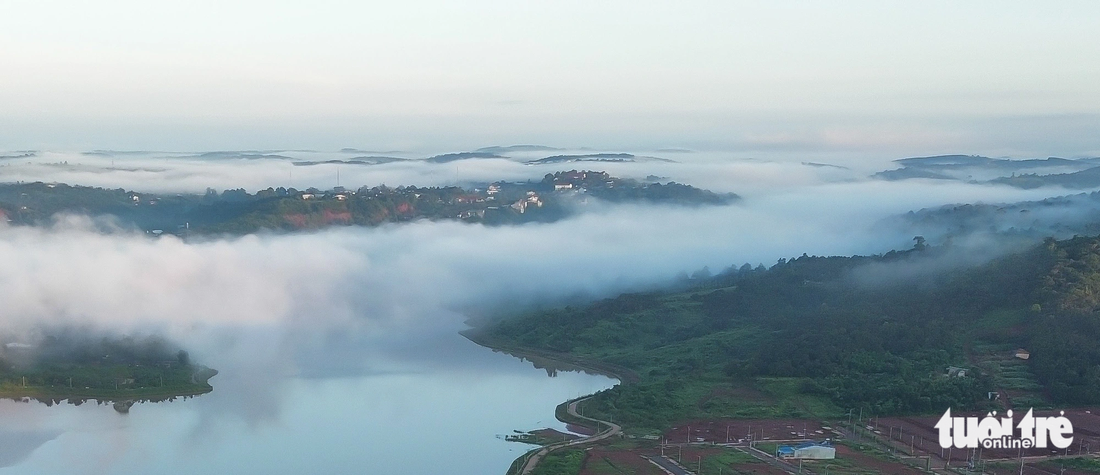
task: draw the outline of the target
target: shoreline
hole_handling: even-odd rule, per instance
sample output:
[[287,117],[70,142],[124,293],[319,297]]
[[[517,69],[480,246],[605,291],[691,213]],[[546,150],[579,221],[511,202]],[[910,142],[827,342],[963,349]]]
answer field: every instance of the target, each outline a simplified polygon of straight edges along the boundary
[[[549,373],[560,369],[568,371],[573,370],[602,375],[617,380],[616,385],[639,381],[639,376],[631,370],[615,365],[555,352],[526,348],[503,344],[477,334],[477,327],[459,332],[461,335],[477,345],[533,363],[538,369],[546,369]],[[568,447],[576,447],[601,441],[614,435],[621,435],[621,427],[607,421],[602,421],[577,414],[576,409],[579,403],[594,396],[595,392],[565,401],[555,406],[555,418],[561,422],[592,429],[594,434],[569,441],[552,444],[533,449],[516,458],[506,471],[506,475],[524,475],[532,471],[540,460],[553,451]],[[556,367],[552,368],[548,365],[540,366],[540,363],[552,363],[565,364],[567,368]]]
[[[463,337],[480,346],[534,363],[537,369],[561,370],[570,371],[576,370],[604,376],[617,380],[619,384],[628,384],[637,382],[641,379],[636,372],[627,368],[613,364],[575,356],[564,353],[529,348],[511,345],[478,334],[478,328],[474,327],[459,332]],[[558,363],[554,368],[549,365],[539,366],[540,363]]]
[[0,387],[0,399],[7,399],[19,402],[30,400],[49,401],[55,403],[67,401],[74,404],[92,400],[103,403],[134,402],[157,402],[182,397],[193,397],[212,392],[213,388],[209,383],[210,379],[218,374],[217,370],[199,365],[191,375],[191,384],[187,386],[176,386],[168,388],[103,389],[58,387],[52,386]]

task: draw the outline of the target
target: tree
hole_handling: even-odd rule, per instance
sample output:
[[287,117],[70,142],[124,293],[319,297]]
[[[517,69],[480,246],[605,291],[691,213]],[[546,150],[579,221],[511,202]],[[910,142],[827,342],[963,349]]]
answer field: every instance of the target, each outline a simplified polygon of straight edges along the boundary
[[917,235],[913,239],[915,243],[913,248],[918,251],[924,251],[927,247],[926,243],[926,239],[922,236]]

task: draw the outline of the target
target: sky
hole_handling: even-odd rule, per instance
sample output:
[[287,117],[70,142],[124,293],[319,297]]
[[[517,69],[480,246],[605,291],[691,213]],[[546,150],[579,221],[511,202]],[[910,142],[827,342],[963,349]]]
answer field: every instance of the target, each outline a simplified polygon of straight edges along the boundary
[[[641,178],[650,174],[745,198],[733,206],[682,209],[642,205],[607,206],[555,224],[496,228],[445,222],[192,241],[158,240],[128,229],[108,231],[82,217],[58,216],[53,225],[31,228],[0,226],[0,255],[12,263],[0,278],[9,283],[0,328],[31,324],[92,324],[166,332],[201,350],[208,338],[188,336],[208,325],[297,327],[298,319],[321,307],[334,320],[322,328],[413,326],[457,321],[473,301],[484,307],[525,294],[548,300],[608,294],[659,285],[683,272],[811,254],[875,253],[911,246],[911,230],[881,229],[880,220],[906,211],[954,203],[1011,202],[1067,194],[1065,189],[1023,190],[979,183],[869,180],[871,172],[894,167],[889,158],[934,153],[980,153],[995,156],[1100,156],[1100,60],[1100,42],[1092,41],[1100,4],[1067,2],[1039,8],[1026,3],[874,2],[520,2],[516,1],[308,2],[85,2],[0,0],[0,151],[39,150],[33,157],[0,159],[0,181],[49,181],[156,192],[201,192],[207,188],[334,187],[338,165],[294,166],[289,159],[213,159],[181,151],[292,149],[293,160],[343,158],[366,153],[412,158],[497,144],[541,143],[583,153],[580,147],[660,155],[677,160],[598,165],[614,175]],[[578,164],[531,166],[504,158],[437,165],[420,161],[342,168],[343,185],[427,185],[531,179]],[[804,157],[820,155],[849,168],[808,166]],[[163,151],[138,154],[80,154],[98,149]],[[485,268],[496,268],[492,282],[485,283]],[[352,146],[368,152],[336,152]]]
[[366,149],[448,151],[497,144],[522,143],[613,148],[675,147],[733,151],[745,156],[832,153],[879,157],[945,153],[974,153],[1010,157],[1100,155],[1100,60],[1100,42],[1094,41],[1100,6],[1097,2],[939,1],[740,2],[736,1],[406,1],[99,1],[1,0],[0,5],[0,150],[77,150],[100,149],[193,150],[360,147]]
[[[913,210],[963,203],[1009,203],[1081,192],[1052,187],[1029,190],[961,180],[878,180],[869,177],[899,157],[956,153],[1019,158],[1100,157],[1100,40],[1100,2],[946,1],[503,1],[120,1],[0,0],[0,182],[39,181],[167,193],[242,188],[466,184],[526,180],[569,168],[603,169],[616,176],[672,180],[743,197],[733,205],[684,208],[640,203],[599,204],[558,222],[492,227],[449,220],[241,236],[153,237],[105,218],[61,214],[38,226],[0,226],[0,340],[31,341],[56,327],[165,336],[224,373],[214,384],[244,413],[269,406],[261,391],[288,373],[319,378],[369,374],[382,362],[414,374],[430,359],[461,366],[430,342],[466,327],[467,318],[661,288],[682,274],[811,255],[873,254],[912,247],[914,235],[939,236],[889,219]],[[418,159],[371,166],[294,164],[380,154],[410,159],[510,143],[560,147],[530,152],[528,159],[561,153],[632,152],[647,160],[629,163],[530,165],[510,157],[435,164]],[[951,265],[987,259],[1012,249],[981,230],[955,239]],[[873,267],[858,275],[869,281],[923,278],[926,268]],[[217,150],[269,150],[281,157],[258,159],[190,153]],[[1068,206],[1048,211],[1085,216],[1095,207]],[[145,150],[149,153],[79,153],[93,150]]]

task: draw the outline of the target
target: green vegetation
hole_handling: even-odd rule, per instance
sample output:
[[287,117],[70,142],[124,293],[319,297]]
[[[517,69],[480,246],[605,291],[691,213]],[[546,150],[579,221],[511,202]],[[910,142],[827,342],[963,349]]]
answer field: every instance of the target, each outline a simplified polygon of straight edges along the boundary
[[552,452],[542,459],[530,475],[575,475],[579,473],[584,461],[586,453],[581,449],[565,449]]
[[270,188],[251,194],[243,189],[217,191],[209,188],[205,194],[156,194],[60,184],[34,183],[0,185],[0,219],[27,225],[39,224],[62,212],[98,216],[114,216],[121,224],[169,234],[212,233],[244,234],[265,230],[297,230],[339,225],[371,226],[422,219],[452,219],[496,225],[556,221],[576,212],[586,196],[614,202],[638,201],[684,205],[725,204],[737,199],[736,195],[723,195],[676,183],[647,183],[613,177],[604,172],[572,171],[547,175],[541,182],[499,183],[471,189],[456,187],[377,186],[348,190],[341,188],[324,191],[316,189]]
[[89,340],[63,334],[47,337],[36,345],[29,345],[8,343],[0,347],[0,397],[18,398],[27,397],[44,399],[91,398],[106,400],[147,399],[202,394],[212,389],[207,380],[218,372],[192,363],[186,351],[175,351],[163,340],[155,338],[136,340],[132,338]]
[[[1001,392],[1018,403],[1077,405],[1100,403],[1100,253],[1100,237],[1046,242],[975,267],[950,266],[955,256],[951,247],[929,248],[919,238],[914,249],[867,257],[803,257],[781,261],[769,269],[745,265],[706,279],[694,279],[692,288],[620,296],[584,306],[542,311],[497,322],[481,329],[485,341],[560,353],[579,359],[609,363],[633,370],[639,381],[614,387],[583,403],[585,414],[643,428],[665,428],[682,419],[724,417],[838,417],[851,409],[877,415],[941,413],[945,408],[983,410],[1005,402],[990,400],[989,392]],[[1026,361],[1013,357],[1015,348],[1028,348],[1032,357]]]
[[1036,465],[1041,468],[1053,471],[1063,468],[1080,472],[1100,474],[1100,460],[1094,457],[1072,457],[1070,458],[1062,458],[1041,462]]
[[764,464],[747,453],[740,450],[724,448],[717,454],[703,457],[702,462],[703,473],[718,473],[720,468],[724,470],[728,470],[731,465],[751,464]]

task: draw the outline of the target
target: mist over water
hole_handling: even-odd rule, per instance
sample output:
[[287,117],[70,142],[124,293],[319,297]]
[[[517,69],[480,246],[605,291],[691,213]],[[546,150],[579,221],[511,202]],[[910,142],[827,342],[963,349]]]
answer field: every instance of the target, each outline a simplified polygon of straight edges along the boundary
[[[505,443],[497,435],[552,425],[554,404],[616,384],[604,376],[549,371],[478,346],[459,335],[473,321],[685,283],[679,276],[810,255],[874,254],[913,247],[916,234],[940,249],[917,260],[856,268],[850,278],[865,285],[885,285],[987,261],[1045,236],[1100,229],[1100,197],[1080,196],[1056,205],[998,205],[1091,191],[1046,187],[1028,190],[982,183],[1004,171],[995,167],[897,170],[889,181],[870,178],[902,158],[958,153],[1017,159],[1100,157],[1100,61],[1096,33],[1100,3],[1077,0],[1051,8],[1031,2],[744,2],[381,2],[74,2],[3,2],[0,26],[0,183],[62,183],[138,192],[133,217],[160,216],[170,195],[244,190],[426,186],[483,187],[495,181],[524,182],[563,170],[598,170],[648,183],[673,181],[741,197],[730,205],[692,207],[563,199],[564,220],[494,227],[451,220],[237,235],[202,235],[205,223],[133,219],[168,232],[157,238],[120,218],[66,214],[45,218],[20,198],[50,200],[48,186],[11,187],[0,210],[0,342],[31,356],[44,335],[60,330],[90,337],[164,337],[167,349],[185,348],[193,362],[218,369],[211,394],[167,403],[135,405],[126,415],[104,405],[49,405],[0,399],[0,474],[361,473],[501,473],[527,446]],[[964,203],[997,205],[944,213],[936,208]],[[465,152],[481,158],[450,161],[444,154]],[[465,203],[436,207],[466,214]],[[181,223],[188,238],[168,235]],[[337,220],[322,209],[316,222]],[[115,192],[117,207],[132,204]]]
[[[455,473],[501,472],[524,448],[499,442],[494,434],[554,425],[553,406],[565,399],[611,386],[608,378],[565,373],[553,378],[523,362],[473,345],[458,335],[468,318],[658,287],[706,266],[713,272],[746,263],[767,265],[794,256],[870,254],[911,247],[913,228],[883,225],[884,217],[951,203],[1006,203],[1066,194],[1063,189],[1023,189],[953,181],[910,180],[891,182],[868,179],[872,166],[811,166],[795,160],[726,159],[718,154],[664,153],[677,161],[589,162],[531,165],[504,158],[433,164],[418,160],[376,165],[292,165],[294,161],[342,158],[358,153],[268,152],[292,158],[197,158],[191,154],[42,154],[0,162],[0,180],[51,181],[159,192],[202,192],[208,187],[258,189],[275,186],[332,188],[338,166],[342,186],[462,184],[534,179],[556,170],[591,169],[641,179],[673,180],[717,191],[738,193],[744,199],[727,206],[676,207],[663,205],[591,203],[569,218],[552,223],[494,227],[451,221],[420,221],[369,228],[333,227],[311,232],[159,239],[116,226],[108,219],[66,215],[43,227],[0,226],[0,327],[10,334],[30,334],[46,326],[87,328],[106,333],[163,335],[189,351],[193,360],[219,369],[212,393],[190,400],[137,406],[125,417],[106,407],[56,407],[0,401],[0,436],[28,441],[0,454],[10,473],[172,473],[239,470],[257,463],[271,473],[297,473],[305,469],[284,462],[324,452],[328,470],[338,472],[367,463],[405,473],[436,472],[459,458],[474,464]],[[971,242],[995,257],[999,244],[976,237]]]
[[[251,373],[266,371],[261,367],[227,367],[214,381],[215,391],[193,399],[135,405],[127,415],[119,415],[109,405],[56,406],[0,400],[0,441],[17,440],[21,443],[0,445],[0,473],[42,474],[313,473],[501,473],[528,447],[500,439],[518,428],[565,427],[553,418],[554,406],[563,400],[609,387],[615,382],[604,377],[575,373],[558,373],[555,379],[517,359],[485,350],[452,333],[418,340],[415,348],[376,350],[356,357],[373,359],[374,373],[345,376],[257,378]],[[418,358],[400,354],[431,347],[436,354]]]

